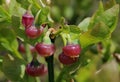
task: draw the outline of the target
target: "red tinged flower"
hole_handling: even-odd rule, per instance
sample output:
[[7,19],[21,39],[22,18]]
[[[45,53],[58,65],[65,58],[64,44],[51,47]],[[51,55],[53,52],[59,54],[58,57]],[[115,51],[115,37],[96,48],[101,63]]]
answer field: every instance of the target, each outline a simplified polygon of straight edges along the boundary
[[36,26],[32,26],[30,27],[25,29],[25,32],[28,37],[33,39],[39,37],[43,32],[44,27],[43,29],[43,27],[39,28],[34,27]]
[[[24,44],[19,44],[18,50],[22,53],[26,53],[25,47]],[[31,53],[35,53],[36,51],[35,47],[31,45],[29,46]]]
[[30,49],[31,53],[35,53],[36,51],[35,47],[30,45]]
[[63,52],[66,56],[75,57],[79,57],[79,55],[81,52],[81,47],[77,44],[68,44],[70,45],[65,45],[67,46],[63,47]]
[[29,28],[33,23],[34,22],[34,18],[29,12],[28,10],[22,17],[22,24],[23,24],[25,28]]
[[70,65],[74,63],[78,60],[78,57],[75,57],[73,58],[69,56],[67,56],[62,52],[59,56],[59,60],[62,64],[66,65]]
[[22,53],[23,53],[27,52],[25,50],[25,48],[23,44],[19,44],[18,50]]
[[55,46],[53,44],[49,44],[39,43],[38,44],[37,43],[35,47],[40,56],[47,57],[53,55],[53,54],[55,51]]
[[34,77],[38,76],[42,76],[46,74],[48,72],[47,67],[43,64],[40,63],[40,64],[36,66],[31,64],[31,63],[26,66],[26,70],[25,70],[27,74]]

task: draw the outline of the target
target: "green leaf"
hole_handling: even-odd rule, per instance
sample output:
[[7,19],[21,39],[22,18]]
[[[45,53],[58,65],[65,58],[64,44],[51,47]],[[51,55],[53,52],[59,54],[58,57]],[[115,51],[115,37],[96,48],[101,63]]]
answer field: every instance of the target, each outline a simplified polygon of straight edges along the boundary
[[10,15],[22,16],[24,14],[25,10],[25,9],[21,7],[19,3],[16,2],[16,0],[11,0],[9,4],[9,9],[8,7]]
[[23,57],[19,54],[18,49],[18,44],[15,33],[14,32],[11,28],[2,28],[4,29],[0,29],[0,34],[1,32],[0,39],[0,45],[6,49],[6,50],[10,52],[17,57],[21,58]]
[[97,24],[96,25],[93,29],[86,32],[82,34],[81,33],[80,40],[81,45],[83,48],[91,44],[96,43],[105,39],[109,38],[110,36],[110,29],[102,22],[101,22]]
[[110,57],[111,53],[110,48],[111,48],[111,44],[110,43],[106,43],[106,49],[104,54],[102,55],[104,55],[102,59],[104,63],[108,61]]
[[[75,78],[77,81],[78,82],[92,82],[94,81],[90,81],[92,80],[90,79],[94,77],[97,70],[96,71],[97,66],[100,61],[100,57],[97,56],[96,58],[94,55],[93,60],[91,60],[91,62],[85,66],[80,68],[77,73],[75,77]],[[80,76],[84,76],[85,77],[80,77]]]
[[4,22],[9,23],[11,18],[10,19],[10,15],[9,14],[3,6],[0,6],[0,22]]
[[[3,32],[0,31],[2,33],[2,35],[0,35],[1,40],[0,41],[1,42],[1,46],[2,46],[9,51],[13,52],[15,50],[18,51],[16,50],[18,48],[18,43],[15,37],[12,33],[10,33],[9,31],[7,32],[7,34],[5,33],[5,30],[2,30]],[[8,30],[8,29],[5,29]],[[4,32],[4,34],[3,33]],[[7,36],[6,36],[7,35]]]
[[36,16],[36,13],[42,8],[37,8],[33,5],[32,4],[31,10],[33,15]]
[[20,3],[23,8],[28,9],[29,4],[30,4],[28,0],[15,0],[19,3]]
[[91,32],[91,35],[96,37],[99,38],[105,38],[109,37],[110,31],[109,27],[102,22],[99,22],[99,23],[95,25]]
[[[95,24],[96,25],[96,23],[100,22],[101,21],[104,22],[108,27],[111,28],[111,30],[113,31],[112,29],[116,27],[112,27],[112,26],[116,21],[118,17],[118,13],[119,13],[119,5],[115,5],[115,6],[113,6],[113,7],[99,14],[96,14],[97,15],[92,17],[91,22],[90,22],[89,28],[93,28]],[[112,27],[112,28],[111,27]]]
[[23,38],[21,39],[26,38],[25,35],[25,34],[21,28],[20,30],[20,26],[21,22],[20,24],[21,20],[20,22],[20,17],[13,15],[12,15],[11,19],[12,23],[12,27],[17,36]]
[[100,0],[99,7],[96,12],[95,12],[91,18],[90,23],[88,28],[90,29],[95,25],[97,18],[100,14],[104,12],[104,9],[103,4]]
[[2,21],[0,23],[0,30],[6,28],[10,27],[11,25],[11,23],[6,20]]
[[78,26],[72,25],[64,25],[63,28],[62,32],[63,31],[65,33],[69,33],[80,34],[81,32],[80,28],[76,27]]
[[[16,58],[13,57],[9,55],[5,56],[4,55],[3,61],[2,70],[8,79],[12,80],[13,81],[20,81],[23,77],[24,74],[23,71],[25,72],[25,62],[23,60]],[[24,68],[24,69],[23,70],[23,68]]]
[[62,36],[58,36],[57,38],[56,36],[55,43],[56,49],[55,54],[58,55],[62,52],[62,50],[63,46],[67,43],[63,43],[67,41],[65,41],[64,42]]
[[78,27],[79,27],[81,31],[86,32],[84,31],[88,31],[88,28],[90,21],[91,18],[89,16],[87,19],[86,17],[83,21],[79,23]]
[[[103,8],[104,7],[99,7],[99,9],[93,16],[90,21],[89,30],[82,34],[81,33],[80,40],[82,47],[85,47],[91,44],[98,43],[96,42],[102,41],[106,39],[110,38],[112,32],[113,32],[117,25],[118,17],[119,9],[119,5],[116,5],[111,8],[103,12]],[[102,10],[100,10],[101,8]]]
[[[15,33],[14,32],[11,28],[3,28],[1,29],[0,30],[0,38],[3,38],[7,39],[8,42],[12,42],[16,37]],[[1,42],[1,39],[0,40]]]
[[41,8],[42,10],[42,4],[41,6],[40,0],[29,0],[29,1],[32,5],[31,10],[34,16],[36,16],[36,14]]
[[76,27],[78,26],[72,25],[63,25],[63,26],[62,30],[61,28],[62,32],[60,32],[60,35],[63,41],[64,46],[69,42],[68,39],[68,34],[70,37],[70,43],[79,44],[79,41],[78,40],[80,36],[81,32],[80,28]]
[[[115,21],[116,19],[117,16],[118,18],[119,9],[119,5],[116,5],[111,8],[107,10],[99,16],[98,15],[98,19],[97,20],[99,21],[103,21],[110,29],[111,27]],[[96,21],[96,22],[97,22],[97,21]]]
[[116,5],[111,8],[105,11],[101,16],[102,17],[104,17],[104,19],[101,18],[100,20],[101,20],[108,26],[109,26],[111,32],[113,32],[114,28],[115,29],[117,21],[118,21],[119,7],[119,5]]
[[36,20],[36,24],[39,25],[43,23],[48,22],[48,17],[49,11],[49,7],[43,7],[40,12],[38,16],[38,20]]
[[3,28],[9,27],[10,25],[10,21],[11,19],[9,14],[7,10],[2,6],[0,6],[0,29]]
[[73,25],[69,25],[70,31],[71,32],[76,34],[80,34],[81,31],[77,26]]
[[28,0],[37,8],[40,9],[41,8],[40,3],[40,1],[38,0],[30,0],[32,1]]
[[97,37],[92,36],[90,31],[88,31],[86,32],[81,35],[79,41],[80,39],[80,43],[82,48],[86,47],[91,44],[96,43],[100,41],[100,39],[95,38]]
[[12,52],[13,51],[10,46],[9,41],[6,40],[8,39],[2,38],[1,38],[0,42],[1,42],[0,46],[7,50]]
[[27,36],[25,35],[25,31],[22,29],[18,29],[17,32],[18,38],[23,39],[21,40],[26,41],[27,40]]
[[80,36],[81,32],[80,28],[76,27],[78,26],[72,25],[64,25],[61,33],[60,34],[64,44],[65,45],[69,42],[67,38],[68,38],[68,35],[70,35],[70,36],[71,41],[69,41],[75,44],[78,44],[79,43],[78,40]]
[[10,16],[8,12],[3,8],[5,7],[0,6],[0,12],[1,10],[0,15],[0,17],[6,17],[10,18]]
[[37,81],[36,78],[37,77],[34,77],[30,76],[25,73],[23,79],[22,78],[19,82],[40,82],[42,81]]
[[21,23],[20,18],[21,17],[15,16],[13,15],[12,18],[12,28],[17,32],[20,26],[20,21]]

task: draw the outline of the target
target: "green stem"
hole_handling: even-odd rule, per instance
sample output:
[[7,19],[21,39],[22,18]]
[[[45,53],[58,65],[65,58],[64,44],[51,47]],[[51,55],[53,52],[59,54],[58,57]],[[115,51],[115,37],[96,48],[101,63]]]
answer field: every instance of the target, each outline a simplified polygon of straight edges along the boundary
[[67,34],[68,44],[71,44],[72,43],[71,38],[69,34]]
[[65,47],[67,43],[67,42],[65,34],[61,34],[63,33],[59,34],[61,35],[64,45]]
[[48,76],[49,82],[54,82],[54,69],[53,65],[54,67],[53,60],[53,55],[49,57],[46,57],[46,61],[48,66],[48,75],[49,77]]
[[30,4],[28,8],[29,12],[31,10],[32,4]]

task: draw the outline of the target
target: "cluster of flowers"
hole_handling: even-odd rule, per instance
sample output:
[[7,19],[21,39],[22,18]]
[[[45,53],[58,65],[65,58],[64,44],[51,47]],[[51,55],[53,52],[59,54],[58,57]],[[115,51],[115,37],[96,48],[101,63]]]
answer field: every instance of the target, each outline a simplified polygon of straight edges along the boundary
[[[25,32],[26,36],[32,39],[34,39],[40,37],[40,35],[44,32],[44,28],[47,26],[45,24],[40,26],[39,28],[34,25],[34,16],[32,16],[28,10],[22,17],[22,23],[25,28]],[[67,44],[67,45],[63,47],[62,53],[59,55],[59,59],[62,64],[66,65],[70,65],[76,62],[77,61],[79,56],[81,52],[81,48],[79,44]],[[30,46],[30,49],[31,53],[35,53],[37,52],[40,56],[44,57],[48,57],[54,54],[55,50],[55,45],[51,43],[48,44],[44,42],[40,42],[36,43],[35,48],[34,46]],[[46,74],[48,70],[47,71],[47,67],[43,64],[39,62],[38,61],[37,59],[33,57],[33,59],[30,63],[26,65],[26,73],[31,76],[40,76]],[[19,47],[19,51],[23,53],[27,52],[26,51],[25,48],[23,44],[20,44]]]

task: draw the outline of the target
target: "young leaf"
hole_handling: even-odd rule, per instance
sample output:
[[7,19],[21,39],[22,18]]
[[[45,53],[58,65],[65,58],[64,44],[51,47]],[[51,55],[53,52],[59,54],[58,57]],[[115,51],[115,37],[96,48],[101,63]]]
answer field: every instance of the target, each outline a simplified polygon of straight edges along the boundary
[[96,21],[97,17],[98,16],[104,12],[104,10],[103,3],[100,1],[98,10],[95,12],[91,18],[90,23],[88,27],[88,29],[91,29],[94,25]]
[[85,47],[91,44],[96,43],[105,39],[109,38],[110,36],[110,29],[102,22],[99,23],[95,25],[97,26],[93,27],[94,28],[90,30],[82,34],[81,34],[80,38],[80,42],[82,47]]
[[[100,14],[97,14],[94,19],[91,19],[91,24],[90,22],[89,28],[93,28],[95,26],[93,25],[97,25],[95,24],[101,21],[105,23],[110,29],[112,26],[116,21],[118,17],[119,9],[119,5],[116,5],[111,8],[105,11]],[[114,26],[112,29],[115,28]],[[93,17],[94,17],[94,16],[93,15]]]
[[81,35],[79,41],[80,39],[81,47],[83,48],[87,47],[89,45],[100,41],[100,39],[98,39],[95,37],[91,35],[91,31],[88,31],[82,34]]
[[89,28],[94,28],[90,30],[90,29],[86,32],[82,34],[81,33],[80,40],[82,47],[85,47],[91,44],[101,41],[105,39],[110,38],[111,33],[112,33],[115,28],[117,24],[118,19],[119,5],[116,5],[111,8],[103,12],[99,13],[99,15],[95,14],[97,15],[95,17],[94,15],[90,22]]
[[110,31],[109,27],[102,22],[100,22],[94,26],[91,32],[91,35],[96,37],[99,38],[107,38],[109,36],[110,32]]
[[82,32],[88,31],[88,28],[90,21],[91,18],[89,17],[87,18],[85,18],[80,24],[79,22],[78,28],[79,26],[80,30],[84,31]]
[[104,22],[110,29],[111,27],[115,21],[114,21],[118,15],[119,11],[119,5],[116,5],[111,8],[107,10],[98,17],[98,21],[100,21],[100,20]]

